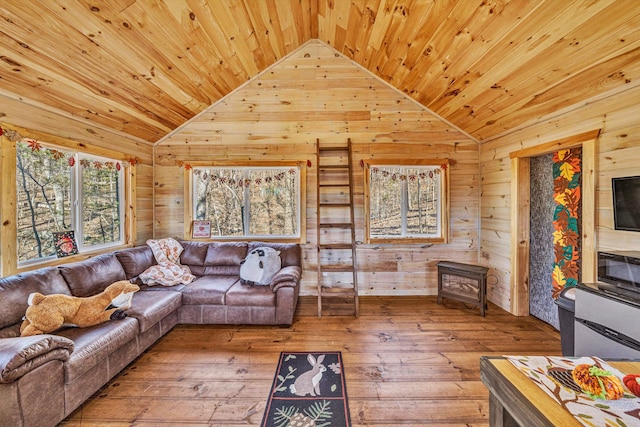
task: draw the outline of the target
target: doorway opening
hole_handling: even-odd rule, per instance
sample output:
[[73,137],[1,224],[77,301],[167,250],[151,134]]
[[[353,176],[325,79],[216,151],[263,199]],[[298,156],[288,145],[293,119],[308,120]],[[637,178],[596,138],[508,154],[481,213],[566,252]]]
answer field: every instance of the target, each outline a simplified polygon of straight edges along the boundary
[[564,287],[572,287],[577,285],[581,278],[581,222],[582,146],[577,146],[530,158],[530,229],[529,278],[529,314],[559,329],[560,325],[557,308],[554,302]]
[[530,314],[530,287],[531,223],[531,158],[575,147],[582,147],[582,183],[581,195],[582,223],[580,256],[581,260],[581,280],[588,282],[594,281],[596,277],[595,211],[596,141],[601,129],[591,131],[510,153],[512,177],[511,200],[511,246],[512,250],[511,263],[511,302],[510,313],[519,316],[526,316]]

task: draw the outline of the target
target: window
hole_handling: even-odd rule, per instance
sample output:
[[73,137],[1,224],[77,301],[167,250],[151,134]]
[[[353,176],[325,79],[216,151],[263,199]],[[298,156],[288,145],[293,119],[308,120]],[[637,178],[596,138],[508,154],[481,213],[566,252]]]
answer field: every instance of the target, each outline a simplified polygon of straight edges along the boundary
[[192,216],[193,220],[209,220],[211,225],[211,237],[299,239],[301,235],[301,186],[303,169],[296,166],[218,167],[193,168]]
[[115,160],[44,147],[38,141],[16,143],[17,227],[17,244],[18,262],[23,263],[55,256],[54,233],[59,232],[74,231],[78,252],[82,252],[123,243],[123,172],[121,163]]
[[365,218],[367,243],[423,242],[432,243],[444,243],[448,240],[447,211],[447,190],[448,161],[413,161],[404,163],[396,161],[392,164],[374,164],[366,161],[365,186]]

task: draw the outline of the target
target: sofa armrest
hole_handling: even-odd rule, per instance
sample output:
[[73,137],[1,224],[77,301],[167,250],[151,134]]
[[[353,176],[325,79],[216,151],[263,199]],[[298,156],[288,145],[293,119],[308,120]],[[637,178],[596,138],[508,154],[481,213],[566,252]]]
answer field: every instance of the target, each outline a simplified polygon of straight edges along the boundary
[[278,289],[284,286],[293,287],[298,285],[301,277],[302,271],[301,266],[286,266],[281,269],[275,274],[270,283],[270,287],[273,292],[277,292]]
[[7,338],[0,339],[0,383],[9,383],[14,381],[21,377],[25,374],[46,363],[51,360],[57,360],[66,361],[73,351],[74,345],[73,341],[64,337],[52,335],[36,335],[38,336]]

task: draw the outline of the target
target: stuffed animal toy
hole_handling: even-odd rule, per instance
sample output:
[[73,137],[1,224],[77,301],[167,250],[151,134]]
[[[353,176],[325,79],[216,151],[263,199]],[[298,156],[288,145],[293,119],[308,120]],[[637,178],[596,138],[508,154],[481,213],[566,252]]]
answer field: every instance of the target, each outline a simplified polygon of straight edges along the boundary
[[240,272],[241,283],[246,284],[268,285],[273,277],[281,268],[281,263],[280,252],[270,247],[259,247],[251,251],[241,263]]
[[29,306],[26,311],[25,317],[20,329],[22,336],[29,336],[50,333],[59,329],[64,326],[89,327],[110,320],[117,320],[125,318],[127,314],[123,311],[130,308],[134,292],[139,291],[140,287],[123,279],[110,285],[102,293],[89,297],[83,298],[60,294],[44,295],[40,293],[31,293],[28,299]]

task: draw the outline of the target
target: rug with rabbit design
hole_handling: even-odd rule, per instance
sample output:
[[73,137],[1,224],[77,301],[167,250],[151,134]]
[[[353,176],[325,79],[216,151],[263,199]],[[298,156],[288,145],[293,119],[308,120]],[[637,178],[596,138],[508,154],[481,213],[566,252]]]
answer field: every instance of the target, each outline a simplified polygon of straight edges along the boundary
[[351,426],[341,352],[283,352],[281,354],[261,425],[265,427],[291,427],[295,426],[316,427],[346,427]]

